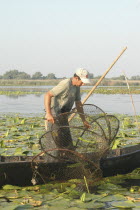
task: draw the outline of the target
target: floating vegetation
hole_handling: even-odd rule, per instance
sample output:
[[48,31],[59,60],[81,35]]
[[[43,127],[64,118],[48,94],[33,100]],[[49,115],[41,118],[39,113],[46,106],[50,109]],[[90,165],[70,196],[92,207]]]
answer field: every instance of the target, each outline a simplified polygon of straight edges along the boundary
[[[36,86],[53,85],[57,85],[60,81],[64,79],[65,78],[58,79],[59,78],[55,79],[48,79],[32,80],[9,79],[0,79],[0,86],[31,86]],[[126,86],[126,81],[121,79],[113,78],[115,79],[108,78],[104,78],[101,83],[102,86]],[[131,80],[130,78],[129,82],[130,86],[140,86],[140,80]],[[89,80],[91,80],[91,86],[97,82],[99,80],[100,76]]]
[[32,94],[41,95],[42,94],[41,90],[40,92],[32,91],[0,91],[0,95],[19,95],[17,96],[22,95]]
[[[82,189],[79,187],[83,184],[83,180],[76,179],[65,182],[58,183],[54,182],[48,183],[44,185],[31,186],[23,187],[8,185],[4,185],[0,191],[0,207],[8,209],[31,209],[37,207],[40,209],[99,209],[114,209],[114,207],[118,209],[125,209],[140,208],[140,200],[139,196],[140,190],[140,186],[133,186],[136,182],[132,180],[135,178],[135,170],[133,173],[125,175],[120,175],[113,177],[103,179],[95,183],[91,183],[90,188],[93,191],[89,193],[84,188]],[[125,181],[126,179],[130,179],[130,183]],[[125,186],[127,183],[128,187]]]
[[[84,179],[73,179],[66,182],[57,182],[55,181],[42,185],[23,187],[8,185],[4,185],[0,191],[0,208],[13,209],[30,209],[34,208],[45,209],[106,209],[135,209],[140,208],[140,200],[139,196],[140,192],[140,187],[139,183],[140,175],[140,169],[135,169],[132,173],[124,175],[119,175],[112,177],[102,178],[97,182],[89,181],[86,187]],[[43,117],[42,115],[34,116],[23,116],[19,114],[10,114],[4,115],[4,114],[0,116],[0,155],[34,155],[38,154],[40,150],[38,142],[39,138],[45,131]],[[115,116],[120,119],[120,129],[114,143],[114,148],[127,146],[139,143],[139,132],[133,116],[123,115],[119,115]],[[140,116],[137,115],[138,123],[140,123]]]
[[[94,92],[94,93],[99,94],[129,94],[129,91],[127,87],[117,87],[113,86],[115,87],[111,87],[107,86],[109,87],[98,87]],[[131,90],[130,90],[132,94],[140,94],[140,87],[138,86],[136,87],[131,87]],[[89,89],[82,89],[82,92],[89,92]]]
[[38,153],[39,151],[39,147],[38,140],[40,135],[41,135],[44,131],[45,133],[43,116],[29,117],[23,117],[17,114],[12,114],[14,115],[3,115],[1,116],[0,127],[0,134],[1,132],[0,139],[0,155],[34,155]]
[[[19,114],[13,114],[7,115],[9,114],[5,115],[1,115],[0,126],[0,155],[34,155],[39,153],[40,151],[39,142],[39,138],[45,131],[43,116],[44,115],[36,116],[23,116]],[[118,114],[116,117],[120,120],[120,128],[116,138],[113,143],[113,147],[114,149],[118,147],[124,147],[130,145],[134,145],[139,143],[140,133],[140,116],[137,116],[138,124],[138,126],[133,116],[121,115]]]
[[[50,89],[46,87],[44,88],[35,88],[37,87],[31,88],[19,88],[13,87],[7,88],[9,87],[4,88],[0,88],[0,95],[20,95],[35,94],[39,95],[44,93]],[[123,87],[109,86],[105,86],[101,87],[97,87],[94,92],[94,93],[99,94],[129,94],[131,92],[131,94],[140,94],[140,88],[139,86],[133,87],[130,88],[130,92],[129,91],[127,87]],[[92,88],[86,87],[82,88],[81,86],[81,92],[84,93],[88,93],[91,89]]]

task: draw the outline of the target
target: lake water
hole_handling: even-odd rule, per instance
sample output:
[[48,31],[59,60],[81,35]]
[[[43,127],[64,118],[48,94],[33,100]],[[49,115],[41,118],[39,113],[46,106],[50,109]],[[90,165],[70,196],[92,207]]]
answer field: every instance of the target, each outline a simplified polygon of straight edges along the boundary
[[[31,114],[40,113],[44,113],[44,94],[39,95],[31,94],[30,95],[18,96],[12,96],[0,95],[0,113],[9,113],[13,112],[14,113]],[[134,115],[134,111],[131,100],[130,95],[117,94],[113,95],[98,94],[94,94],[85,102],[87,103],[94,104],[98,106],[104,111],[107,113],[111,114],[116,113],[123,114]],[[140,95],[133,95],[133,100],[137,114],[140,115]],[[82,94],[82,101],[86,96],[87,94],[83,93],[85,94]]]

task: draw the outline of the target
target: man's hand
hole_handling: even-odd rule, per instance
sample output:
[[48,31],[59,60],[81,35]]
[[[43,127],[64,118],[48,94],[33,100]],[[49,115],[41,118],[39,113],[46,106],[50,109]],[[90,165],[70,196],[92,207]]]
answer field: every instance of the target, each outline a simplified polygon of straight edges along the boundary
[[50,114],[46,114],[45,117],[47,121],[52,123],[53,125],[54,123],[54,119],[52,115]]
[[88,128],[87,129],[91,127],[91,126],[86,120],[83,122],[84,126],[84,127]]
[[51,112],[51,100],[53,96],[53,94],[49,91],[45,94],[44,99],[44,103],[46,112],[46,116],[45,117],[48,122],[54,123],[54,119]]

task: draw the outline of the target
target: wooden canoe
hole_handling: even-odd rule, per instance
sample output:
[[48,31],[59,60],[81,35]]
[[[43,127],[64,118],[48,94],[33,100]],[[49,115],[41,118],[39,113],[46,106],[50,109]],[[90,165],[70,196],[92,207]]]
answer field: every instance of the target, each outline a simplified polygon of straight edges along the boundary
[[[32,185],[31,181],[34,176],[35,175],[37,178],[37,174],[34,174],[34,169],[33,171],[32,164],[33,156],[0,156],[0,187],[6,184],[8,184],[22,186]],[[110,150],[109,155],[105,158],[100,160],[100,168],[102,171],[104,177],[117,175],[118,174],[126,174],[133,171],[135,169],[140,167],[140,145],[133,145],[135,146],[124,147],[126,148],[121,148],[113,150]],[[62,180],[74,178],[79,178],[73,174],[73,176],[72,177],[68,171],[67,172],[67,167],[68,163],[61,162],[57,161],[47,161],[46,156],[41,156],[37,157],[37,166],[39,170],[39,173],[43,176],[48,180],[56,179],[57,180]],[[44,182],[40,176],[38,176],[36,185],[37,184],[41,184]]]

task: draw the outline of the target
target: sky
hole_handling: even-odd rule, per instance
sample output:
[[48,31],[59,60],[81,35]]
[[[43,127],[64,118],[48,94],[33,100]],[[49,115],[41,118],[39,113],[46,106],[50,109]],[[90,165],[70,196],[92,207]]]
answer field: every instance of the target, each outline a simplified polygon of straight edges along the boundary
[[81,67],[86,69],[95,76],[102,75],[111,65],[125,47],[127,47],[127,49],[110,71],[106,77],[116,77],[122,75],[124,71],[128,78],[136,75],[140,75],[140,0],[0,0],[0,75],[2,75],[6,72],[14,69],[28,73],[31,75],[39,71],[45,76],[50,73],[54,73],[56,77],[71,77],[74,73],[76,69]]

